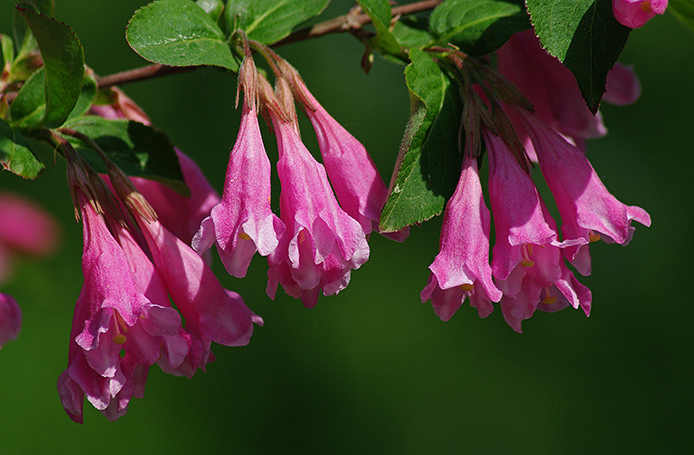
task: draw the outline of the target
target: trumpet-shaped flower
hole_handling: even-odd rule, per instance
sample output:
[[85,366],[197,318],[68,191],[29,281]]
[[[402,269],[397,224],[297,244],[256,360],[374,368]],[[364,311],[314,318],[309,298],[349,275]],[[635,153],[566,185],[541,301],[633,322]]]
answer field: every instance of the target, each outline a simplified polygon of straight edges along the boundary
[[641,27],[651,19],[657,15],[663,15],[668,5],[668,0],[613,0],[612,4],[614,16],[621,24],[631,28],[637,28]]
[[349,282],[351,270],[359,268],[369,257],[369,249],[364,232],[359,222],[352,218],[339,206],[328,181],[325,168],[314,159],[301,141],[292,123],[282,120],[273,109],[269,109],[278,144],[279,156],[277,167],[282,189],[280,196],[280,216],[286,227],[286,231],[277,249],[268,256],[270,268],[268,272],[268,294],[273,298],[279,282],[288,294],[301,299],[306,307],[314,307],[321,289],[325,295],[332,295],[345,288]]
[[[646,211],[638,207],[624,205],[609,193],[586,157],[579,149],[570,144],[531,113],[520,110],[520,114],[526,123],[529,134],[537,154],[541,170],[554,197],[562,219],[562,233],[565,239],[583,239],[584,245],[597,239],[602,235],[619,244],[626,245],[631,239],[634,230],[630,221],[635,220],[646,226],[650,226],[650,217]],[[590,273],[590,263],[585,251],[579,254],[579,250],[587,247],[575,245],[564,250],[567,257],[583,275]]]
[[494,310],[491,301],[498,302],[503,294],[493,283],[489,257],[490,214],[485,204],[477,168],[476,158],[466,156],[460,178],[455,192],[448,202],[444,217],[440,241],[440,251],[430,267],[431,273],[428,284],[421,293],[422,303],[431,300],[437,315],[444,321],[448,320],[457,310],[468,295],[472,306],[478,309],[480,317],[486,317]]
[[16,338],[20,330],[21,324],[21,312],[17,303],[13,297],[8,294],[0,293],[0,349],[7,342]]
[[77,190],[78,204],[81,208],[84,236],[83,271],[85,281],[77,301],[73,320],[68,358],[68,367],[58,380],[58,388],[61,399],[67,413],[76,422],[82,422],[82,401],[84,396],[112,421],[126,413],[131,396],[140,396],[144,389],[147,369],[158,360],[163,335],[176,333],[180,324],[180,318],[173,309],[153,304],[139,289],[135,281],[127,256],[107,227],[104,219],[81,191]]
[[242,110],[241,123],[236,142],[231,152],[228,164],[222,201],[213,208],[210,216],[203,221],[192,245],[200,254],[208,249],[216,241],[221,260],[230,274],[237,277],[244,277],[253,255],[257,251],[263,256],[269,255],[279,245],[279,238],[284,230],[283,222],[271,211],[271,166],[263,145],[255,104],[244,100]]

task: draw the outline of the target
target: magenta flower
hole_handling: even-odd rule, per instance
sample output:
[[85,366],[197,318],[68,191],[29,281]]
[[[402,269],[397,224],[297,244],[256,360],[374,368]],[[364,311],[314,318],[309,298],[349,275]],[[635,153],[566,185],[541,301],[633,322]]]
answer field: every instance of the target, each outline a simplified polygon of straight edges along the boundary
[[663,15],[668,5],[668,0],[613,0],[612,5],[615,18],[623,25],[632,28],[638,28],[642,26],[656,15]]
[[271,210],[271,166],[264,147],[258,120],[256,88],[256,71],[252,59],[247,58],[239,75],[246,95],[242,105],[241,122],[236,142],[231,152],[227,169],[222,201],[213,208],[210,216],[203,221],[193,243],[193,247],[200,253],[205,252],[213,243],[217,243],[219,255],[229,274],[240,278],[245,276],[252,258],[256,251],[262,256],[267,256],[277,248],[280,237],[284,231],[284,224]]
[[315,160],[301,141],[291,121],[281,118],[274,108],[268,108],[277,139],[279,152],[278,171],[281,184],[280,205],[280,216],[287,229],[277,249],[268,256],[269,265],[267,293],[273,299],[279,282],[292,297],[300,298],[306,307],[315,307],[320,289],[326,295],[335,294],[346,287],[349,282],[351,270],[359,268],[368,259],[369,249],[363,228],[339,206],[328,181],[324,167]]
[[[624,205],[608,192],[584,154],[578,149],[566,141],[532,114],[521,109],[519,112],[526,123],[529,134],[537,153],[541,170],[554,197],[562,219],[562,233],[565,239],[582,239],[585,244],[598,239],[602,235],[619,244],[626,245],[631,239],[634,230],[630,221],[635,220],[646,226],[650,225],[650,217],[646,211],[638,207]],[[586,246],[575,245],[565,250],[566,258],[573,263],[579,272],[585,275],[590,274],[590,265]],[[586,250],[579,254],[580,248]]]
[[16,338],[20,330],[21,324],[21,312],[17,303],[13,297],[8,294],[0,293],[0,349],[7,342]]
[[457,310],[468,295],[472,306],[478,309],[480,317],[486,317],[494,310],[491,301],[498,302],[503,294],[493,283],[489,257],[490,214],[485,204],[475,158],[466,156],[459,182],[453,195],[448,202],[444,216],[440,242],[440,251],[430,267],[431,273],[428,284],[421,293],[422,303],[431,299],[436,313],[442,320],[447,321]]
[[[77,202],[81,209],[84,235],[83,272],[85,281],[76,305],[71,334],[67,368],[58,380],[58,388],[62,403],[72,420],[82,423],[82,401],[85,395],[92,404],[112,421],[126,413],[131,396],[142,396],[147,369],[158,360],[163,335],[175,334],[180,326],[180,318],[173,309],[153,304],[140,290],[134,279],[127,256],[110,232],[103,217],[99,214],[81,190],[77,189]],[[121,350],[126,353],[121,357]]]
[[59,226],[52,216],[39,206],[27,199],[11,193],[0,192],[0,282],[4,281],[10,274],[12,258],[15,254],[27,254],[39,256],[44,256],[50,254],[56,249],[60,236]]
[[[262,325],[262,320],[253,314],[238,294],[226,291],[221,285],[210,268],[194,250],[172,234],[157,221],[137,210],[133,210],[136,220],[142,231],[153,258],[154,263],[162,279],[171,298],[186,321],[185,330],[197,341],[192,345],[193,351],[203,349],[203,358],[194,366],[202,366],[207,363],[210,352],[211,341],[228,346],[239,346],[248,344],[253,331],[253,321]],[[132,194],[125,200],[132,208]],[[118,184],[114,184],[118,192]]]
[[[513,83],[534,106],[536,115],[550,127],[563,135],[572,138],[579,146],[586,139],[604,136],[607,132],[599,112],[595,117],[587,107],[572,73],[555,58],[550,55],[542,48],[532,29],[524,32],[514,34],[503,47],[497,51],[499,72]],[[633,103],[640,94],[640,87],[634,73],[628,68],[617,63],[608,75],[607,90],[604,97],[605,101],[621,105]],[[523,138],[522,128],[517,128],[519,135]],[[533,159],[531,147],[527,152]]]
[[[378,231],[379,227],[380,213],[388,197],[388,191],[378,170],[364,146],[334,119],[317,101],[309,91],[298,74],[292,68],[291,75],[292,87],[306,114],[314,127],[324,165],[338,201],[345,212],[359,222],[367,235],[374,230]],[[409,234],[409,227],[397,232],[385,235],[397,241],[404,241]]]

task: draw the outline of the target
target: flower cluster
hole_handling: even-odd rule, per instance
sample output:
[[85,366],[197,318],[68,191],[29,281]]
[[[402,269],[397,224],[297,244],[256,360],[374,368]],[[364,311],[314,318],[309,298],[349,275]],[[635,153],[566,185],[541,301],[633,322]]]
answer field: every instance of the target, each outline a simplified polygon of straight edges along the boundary
[[[300,299],[306,307],[315,307],[320,291],[325,295],[335,295],[349,284],[351,271],[360,267],[369,258],[368,233],[377,228],[381,209],[387,199],[387,189],[377,169],[364,147],[322,108],[308,90],[295,69],[268,49],[262,49],[275,69],[276,89],[257,71],[252,57],[247,56],[239,72],[239,90],[244,93],[239,134],[230,155],[222,199],[203,222],[192,244],[201,254],[215,243],[227,271],[233,276],[244,277],[254,253],[269,257],[267,294],[273,299],[280,283],[287,294]],[[259,110],[264,113],[269,126],[276,136],[279,153],[277,169],[281,185],[279,217],[273,213],[271,206],[271,166],[264,147],[258,120]],[[295,101],[299,102],[315,129],[323,162],[319,163],[306,148],[300,137],[294,105]],[[402,241],[407,235],[407,230],[391,236]]]
[[[58,392],[67,414],[76,422],[81,422],[84,396],[111,421],[125,414],[131,397],[142,397],[149,367],[156,363],[167,373],[190,377],[214,358],[210,350],[212,341],[229,347],[248,344],[254,323],[262,325],[262,320],[253,314],[239,295],[223,288],[207,264],[182,238],[193,237],[188,225],[190,213],[181,210],[179,217],[170,219],[183,234],[181,239],[165,227],[152,207],[127,178],[111,164],[108,179],[114,191],[77,155],[68,154],[68,183],[83,224],[84,248],[82,262],[84,283],[76,304],[69,345],[68,366],[58,379]],[[181,167],[195,199],[196,190],[206,186],[195,180],[200,174],[190,161]],[[166,191],[153,181],[144,185],[155,195]],[[165,212],[175,200],[152,199]]]
[[[449,320],[467,297],[483,318],[493,311],[493,302],[499,302],[504,318],[514,330],[521,332],[521,322],[531,317],[536,310],[554,312],[570,305],[590,313],[591,291],[579,282],[567,265],[567,261],[582,275],[591,274],[589,244],[600,239],[626,245],[633,235],[632,219],[648,227],[651,218],[642,208],[621,204],[603,185],[581,148],[585,139],[606,134],[600,116],[592,116],[583,103],[572,75],[542,50],[532,32],[515,35],[499,52],[499,71],[515,82],[535,108],[533,113],[524,102],[513,102],[519,98],[511,85],[496,91],[481,85],[467,96],[468,109],[491,109],[491,113],[479,115],[482,121],[471,124],[464,121],[467,139],[481,136],[484,141],[489,164],[488,188],[495,233],[491,263],[489,259],[491,215],[485,204],[478,172],[476,147],[468,143],[458,186],[446,206],[440,242],[440,251],[432,265],[429,281],[421,294],[422,301],[431,300],[436,313],[443,320]],[[622,104],[635,101],[639,94],[638,83],[632,73],[624,67],[616,67],[611,74],[606,99]],[[536,162],[552,194],[562,222],[559,228],[538,191],[528,170]],[[547,83],[540,89],[535,81],[540,79]]]

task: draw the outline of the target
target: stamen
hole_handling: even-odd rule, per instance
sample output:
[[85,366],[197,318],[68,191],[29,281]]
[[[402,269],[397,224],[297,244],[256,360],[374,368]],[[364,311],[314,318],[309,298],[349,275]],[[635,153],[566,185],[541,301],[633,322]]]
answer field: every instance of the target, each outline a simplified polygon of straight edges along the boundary
[[474,289],[474,285],[472,284],[463,284],[460,286],[464,291],[469,292],[470,292]]
[[648,12],[647,13],[652,11],[651,3],[650,0],[646,0],[641,3],[640,7],[644,12]]
[[127,340],[125,333],[127,333],[128,327],[122,317],[117,310],[114,309],[113,312],[115,320],[115,326],[116,334],[113,338],[113,342],[118,345],[124,344]]
[[521,251],[523,259],[520,263],[521,265],[522,266],[528,268],[534,266],[534,261],[530,260],[530,256],[532,253],[532,244],[525,244],[521,246]]
[[238,237],[244,240],[251,240],[251,237],[247,234],[244,232],[240,232]]
[[592,243],[599,241],[601,238],[600,234],[593,232],[595,231],[590,230],[588,235],[589,239],[589,242]]
[[542,301],[542,303],[550,305],[556,302],[557,301],[557,297],[550,294],[548,286],[544,288],[546,296],[545,297]]
[[299,243],[303,243],[305,240],[306,235],[305,233],[305,229],[302,229],[299,233],[298,239]]

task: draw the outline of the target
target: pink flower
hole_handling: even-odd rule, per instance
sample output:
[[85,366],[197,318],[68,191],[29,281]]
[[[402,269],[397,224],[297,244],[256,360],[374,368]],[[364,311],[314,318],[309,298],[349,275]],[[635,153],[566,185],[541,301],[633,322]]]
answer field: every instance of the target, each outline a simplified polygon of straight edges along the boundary
[[432,272],[428,284],[421,293],[422,303],[431,298],[436,314],[446,322],[462,304],[465,298],[469,295],[472,305],[478,309],[480,317],[486,317],[494,310],[491,301],[498,302],[503,294],[492,282],[492,270],[489,263],[490,214],[485,204],[478,173],[476,158],[466,156],[458,185],[455,192],[448,202],[444,217],[440,243],[440,251],[430,268]]
[[9,275],[13,255],[19,253],[44,256],[50,254],[56,249],[60,236],[59,226],[52,216],[43,209],[27,199],[11,193],[1,192],[0,197],[0,282],[4,281]]
[[21,324],[21,312],[17,303],[13,297],[8,294],[0,293],[0,349],[7,342],[16,338],[20,330]]
[[[608,192],[584,154],[547,126],[535,116],[521,109],[519,112],[526,123],[529,134],[537,153],[541,170],[554,197],[562,219],[562,232],[565,239],[582,239],[585,244],[596,240],[602,235],[619,244],[626,245],[631,239],[634,230],[630,221],[635,220],[646,226],[650,225],[650,217],[647,212],[638,207],[624,205]],[[566,249],[567,259],[573,262],[579,272],[585,275],[590,273],[589,259],[586,246],[575,245]],[[579,249],[586,249],[583,253],[579,254]]]
[[[58,388],[61,399],[67,413],[76,422],[82,423],[82,400],[84,396],[111,421],[125,414],[131,396],[142,396],[147,368],[158,360],[162,341],[161,336],[175,334],[180,326],[180,318],[172,308],[153,304],[141,291],[135,280],[126,255],[109,230],[103,217],[99,214],[81,190],[77,189],[77,202],[81,209],[84,235],[83,272],[85,281],[76,305],[71,334],[67,368],[58,380]],[[126,353],[121,357],[121,350]]]
[[660,15],[664,14],[668,4],[668,0],[613,0],[612,5],[615,18],[623,25],[632,28],[640,28],[657,14]]
[[[586,139],[604,136],[607,132],[600,113],[593,115],[587,107],[572,73],[555,58],[551,56],[542,48],[532,29],[524,32],[514,34],[503,47],[497,51],[499,72],[513,83],[534,106],[536,115],[550,127],[563,135],[572,138],[579,146]],[[609,74],[604,101],[622,105],[633,103],[640,96],[640,87],[637,79],[631,70],[617,63]],[[518,128],[519,137],[523,138],[522,128]],[[533,158],[532,147],[527,153]]]
[[277,139],[279,152],[278,171],[281,184],[280,205],[280,216],[287,229],[277,249],[268,256],[269,264],[267,293],[273,299],[279,282],[292,297],[300,298],[306,307],[313,307],[317,302],[318,294],[321,288],[325,296],[335,294],[347,286],[351,270],[359,268],[368,259],[369,249],[363,228],[339,206],[328,181],[324,167],[315,160],[301,141],[292,123],[281,118],[273,108],[268,108]]
[[[338,201],[345,212],[359,222],[367,235],[373,230],[378,231],[381,211],[388,197],[388,191],[378,170],[364,146],[334,119],[327,112],[317,101],[309,91],[296,71],[291,71],[292,87],[306,114],[314,127],[324,165]],[[385,235],[397,241],[404,241],[410,232],[408,228],[401,231]]]
[[284,225],[272,211],[271,202],[271,166],[264,147],[258,120],[257,100],[255,87],[256,73],[251,59],[246,59],[240,73],[239,77],[246,92],[242,107],[241,122],[236,142],[231,152],[227,169],[222,201],[213,208],[210,216],[203,221],[192,245],[200,253],[205,252],[213,243],[217,243],[218,251],[227,271],[232,275],[240,278],[245,276],[252,258],[256,251],[263,256],[267,256],[277,248],[280,236],[284,231]]

